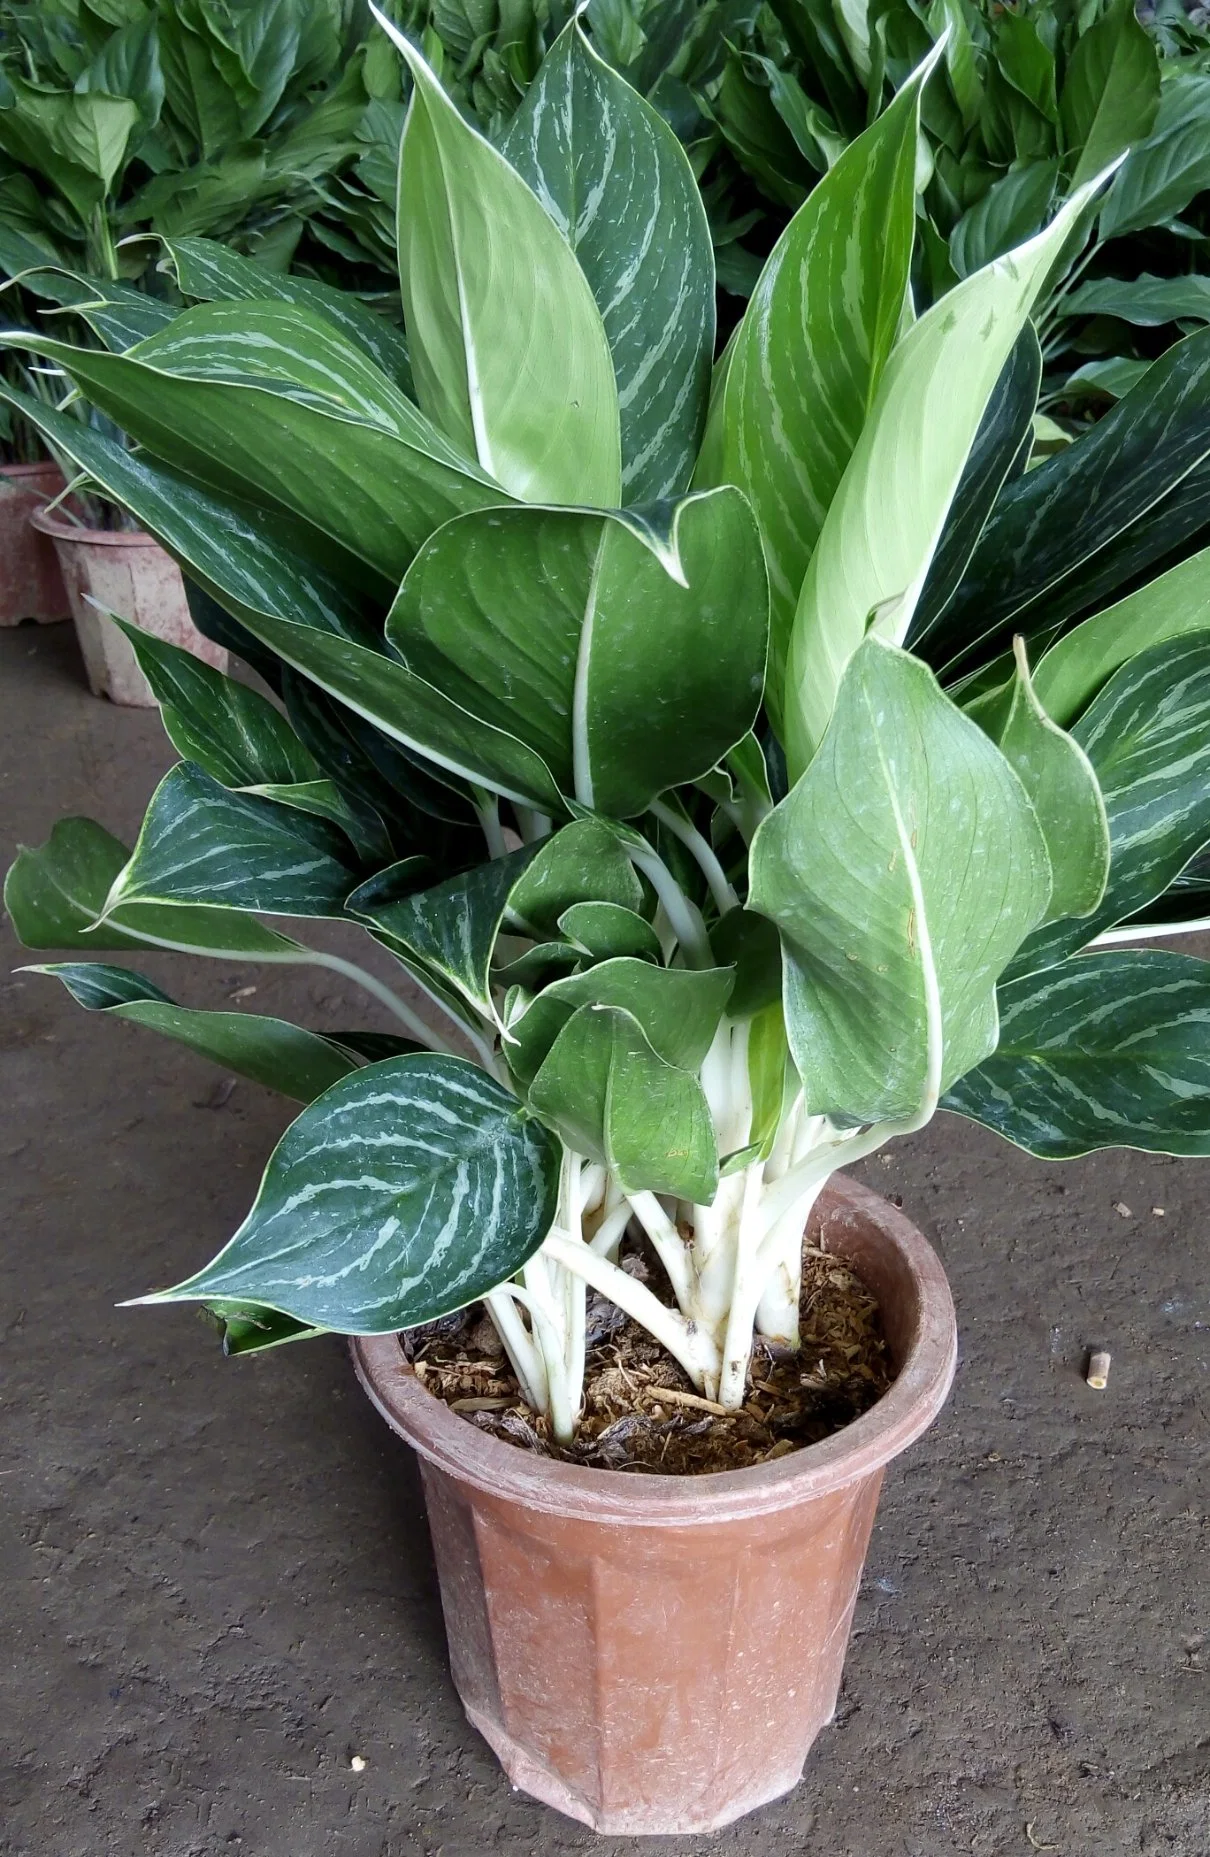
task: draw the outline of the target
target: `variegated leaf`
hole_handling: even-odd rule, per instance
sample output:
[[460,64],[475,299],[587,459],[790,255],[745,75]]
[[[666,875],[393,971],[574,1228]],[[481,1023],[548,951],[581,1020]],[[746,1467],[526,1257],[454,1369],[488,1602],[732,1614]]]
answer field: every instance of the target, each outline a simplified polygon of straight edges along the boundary
[[1210,1155],[1210,964],[1187,956],[1157,951],[1105,951],[1080,956],[1051,970],[1000,988],[1001,1038],[994,1054],[953,1086],[941,1106],[983,1124],[1029,1152],[1050,1159],[1070,1158],[1102,1148],[1123,1147],[1176,1155]]
[[708,397],[715,328],[714,262],[709,225],[689,159],[664,118],[594,51],[573,18],[552,45],[502,144],[504,155],[528,183],[575,252],[601,313],[617,380],[621,424],[622,502],[633,505],[671,497],[686,490],[697,454]]
[[558,1141],[506,1090],[467,1060],[418,1053],[369,1066],[338,1083],[304,1110],[273,1152],[254,1207],[237,1233],[209,1266],[176,1287],[137,1300],[144,1303],[222,1300],[257,1303],[306,1323],[346,1333],[388,1333],[436,1318],[473,1301],[517,1271],[542,1243],[555,1214],[560,1159]]

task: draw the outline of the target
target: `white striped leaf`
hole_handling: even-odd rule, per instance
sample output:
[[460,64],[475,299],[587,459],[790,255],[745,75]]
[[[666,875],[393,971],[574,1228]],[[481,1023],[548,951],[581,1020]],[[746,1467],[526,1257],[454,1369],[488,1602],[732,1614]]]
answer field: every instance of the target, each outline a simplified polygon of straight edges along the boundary
[[326,318],[373,360],[401,389],[411,391],[411,374],[404,332],[350,293],[315,280],[273,270],[244,257],[219,242],[204,238],[161,239],[183,295],[202,301],[257,301],[276,300],[297,305]]
[[127,638],[160,706],[165,731],[183,759],[192,761],[227,788],[315,781],[320,775],[315,761],[281,712],[258,692],[206,664],[195,655],[112,614],[110,616]]
[[1066,727],[1074,722],[1114,672],[1141,651],[1164,640],[1210,628],[1210,551],[1207,547],[1104,610],[1088,618],[1049,648],[1035,668],[1034,683],[1039,699],[1055,721]]
[[803,771],[822,738],[846,666],[872,619],[896,643],[905,637],[951,505],[996,382],[1077,219],[1100,184],[1099,179],[1073,195],[1043,233],[964,280],[940,300],[899,340],[881,377],[874,402],[824,523],[804,581],[791,635],[784,703],[784,737],[791,779]]
[[168,772],[151,799],[131,858],[113,883],[104,911],[107,917],[137,904],[205,904],[282,916],[344,916],[344,900],[358,881],[346,838],[325,821],[298,810],[227,790],[196,766],[184,762]]
[[530,186],[575,253],[601,313],[616,375],[621,420],[622,502],[644,503],[684,493],[692,474],[705,417],[715,332],[714,260],[709,225],[696,180],[681,144],[658,112],[595,53],[574,18],[557,37],[502,142],[503,153]]
[[372,639],[375,634],[359,593],[323,559],[324,539],[284,511],[267,511],[242,499],[219,496],[163,464],[129,450],[86,423],[0,384],[0,397],[14,406],[61,452],[150,532],[228,612],[263,611],[351,638]]
[[1092,915],[1053,924],[1031,937],[1013,964],[1013,977],[1053,966],[1099,933],[1135,914],[1167,890],[1196,853],[1210,841],[1210,630],[1164,641],[1138,654],[1119,669],[1070,731],[1089,758],[1104,797],[1110,834],[1110,875],[1103,899]]
[[180,1007],[151,982],[129,970],[95,963],[55,964],[22,969],[58,978],[79,1005],[155,1030],[241,1076],[305,1103],[310,1101],[361,1064],[359,1058],[337,1042],[275,1017],[219,1010],[198,1010]]
[[635,1019],[659,1060],[681,1070],[696,1071],[707,1055],[732,991],[734,976],[729,967],[700,970],[657,967],[642,959],[622,957],[607,960],[585,972],[552,982],[529,1004],[523,1014],[510,1018],[506,1053],[511,1070],[521,1083],[530,1086],[563,1027],[583,1007],[619,1008]]
[[567,242],[506,158],[464,120],[421,55],[389,20],[374,13],[407,62],[414,86],[401,148],[398,201],[398,253],[405,322],[419,405],[440,428],[512,495],[528,501],[616,507],[622,498],[618,393],[604,326],[587,281]]
[[1047,972],[1000,988],[1001,1034],[997,1052],[954,1085],[941,1106],[986,1126],[1035,1155],[1050,1159],[1072,1158],[1101,1148],[1125,1147],[1176,1155],[1210,1155],[1210,964],[1187,956],[1157,951],[1108,951],[1079,956]]
[[389,1333],[430,1320],[464,1306],[512,1276],[540,1246],[555,1216],[560,1159],[558,1142],[505,1088],[464,1059],[424,1053],[370,1065],[333,1086],[303,1111],[277,1145],[248,1219],[209,1266],[176,1287],[137,1299],[141,1303],[222,1300],[257,1303],[306,1323],[349,1334]]
[[1015,642],[1016,669],[1007,716],[994,737],[1026,789],[1044,835],[1054,878],[1046,921],[1091,915],[1104,896],[1110,868],[1110,837],[1105,805],[1093,768],[1082,746],[1051,719],[1035,694],[1023,640]]
[[497,485],[490,483],[359,350],[321,319],[283,305],[213,304],[187,310],[165,331],[125,356],[77,348],[36,335],[4,338],[60,364],[90,400],[152,454],[222,494],[270,501],[302,518],[393,587],[425,537],[454,514],[509,500]]
[[625,1191],[655,1191],[703,1205],[713,1201],[718,1185],[717,1144],[707,1101],[698,1076],[663,1061],[655,1052],[633,1014],[613,1006],[588,1005],[575,1012],[560,1031],[528,1092],[529,1103],[575,1150],[604,1165]]
[[387,638],[410,669],[485,724],[510,732],[541,757],[563,795],[621,818],[640,812],[664,789],[707,773],[751,728],[759,706],[766,649],[767,597],[759,535],[746,499],[732,487],[687,497],[672,510],[670,532],[658,550],[627,520],[609,513],[529,508],[483,512],[448,524],[427,543],[406,576],[386,624]]
[[334,780],[322,778],[280,783],[267,782],[253,783],[238,789],[242,793],[310,813],[339,827],[349,840],[361,865],[376,869],[394,860],[393,844],[381,818],[356,799],[346,797]]
[[899,327],[908,286],[915,225],[915,173],[921,90],[940,53],[936,48],[874,124],[853,142],[810,194],[774,247],[727,353],[728,365],[710,409],[710,481],[736,483],[750,496],[760,522],[771,586],[771,656],[768,699],[774,719],[779,721],[787,647],[803,579],[827,513],[865,422]]
[[130,858],[126,848],[100,825],[83,817],[59,820],[45,846],[22,849],[6,876],[4,903],[19,938],[27,947],[95,952],[124,950],[149,946],[225,958],[246,958],[279,963],[306,963],[315,958],[313,952],[236,909],[198,905],[133,905],[100,921],[109,893]]
[[995,985],[1008,961],[1047,907],[1052,879],[1043,834],[1019,778],[987,736],[949,701],[923,663],[871,636],[852,656],[823,745],[806,773],[760,828],[752,845],[750,907],[775,920],[783,936],[785,1013],[789,1045],[811,1111],[869,1123],[916,1114],[935,1103],[936,1093],[995,1049]]

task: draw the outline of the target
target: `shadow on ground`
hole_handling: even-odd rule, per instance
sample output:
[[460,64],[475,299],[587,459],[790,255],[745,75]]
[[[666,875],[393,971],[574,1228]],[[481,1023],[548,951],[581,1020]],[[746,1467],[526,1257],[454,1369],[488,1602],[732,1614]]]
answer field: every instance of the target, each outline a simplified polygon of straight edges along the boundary
[[[11,1857],[429,1857],[643,1851],[649,1841],[600,1838],[511,1792],[450,1689],[418,1481],[408,1455],[368,1408],[336,1343],[315,1343],[231,1364],[189,1311],[116,1310],[116,1300],[179,1277],[211,1255],[242,1218],[289,1106],[243,1081],[225,1097],[216,1070],[150,1034],[79,1012],[48,980],[8,973],[18,958],[8,931],[0,984],[2,1218],[0,1540],[5,1650],[0,1686],[0,1854]],[[836,1725],[821,1736],[797,1793],[726,1833],[657,1844],[668,1855],[760,1852],[762,1857],[1007,1857],[1047,1848],[1071,1857],[1205,1857],[1210,1848],[1205,1555],[1207,1328],[1206,1165],[1117,1152],[1061,1167],[1039,1165],[958,1120],[946,1119],[862,1175],[900,1200],[945,1256],[958,1304],[964,1352],[953,1401],[934,1431],[888,1474]],[[87,812],[128,837],[171,754],[154,714],[118,710],[86,694],[68,626],[0,633],[1,846],[41,842],[60,813]],[[135,963],[192,1005],[242,999],[326,1030],[374,1022],[351,990],[330,976],[156,957]],[[1086,1348],[1113,1350],[1109,1389],[1094,1395],[1080,1377]]]

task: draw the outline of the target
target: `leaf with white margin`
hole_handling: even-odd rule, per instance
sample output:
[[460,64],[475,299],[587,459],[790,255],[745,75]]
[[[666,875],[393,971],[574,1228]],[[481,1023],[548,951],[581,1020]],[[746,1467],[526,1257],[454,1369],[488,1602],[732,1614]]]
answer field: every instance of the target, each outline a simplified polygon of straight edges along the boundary
[[752,847],[750,907],[776,921],[783,939],[785,1028],[809,1109],[853,1124],[927,1115],[941,1090],[995,1048],[995,983],[1020,944],[1046,911],[1052,886],[1049,859],[1037,818],[1017,774],[982,730],[951,703],[923,663],[870,635],[851,657],[824,742],[807,772],[758,830]]
[[705,418],[715,334],[714,260],[709,224],[689,158],[662,116],[593,50],[576,17],[559,33],[502,141],[503,153],[531,188],[573,249],[600,309],[617,379],[621,421],[622,501],[640,505],[684,492],[692,474]]
[[179,1285],[135,1300],[144,1304],[216,1300],[261,1304],[297,1320],[348,1334],[393,1333],[464,1307],[513,1275],[541,1245],[555,1216],[560,1166],[559,1143],[510,1093],[466,1059],[420,1052],[368,1066],[339,1082],[303,1110],[274,1150],[249,1218],[211,1264]]
[[983,416],[1022,327],[1086,205],[1108,176],[1104,174],[1073,195],[1044,232],[960,282],[926,312],[897,343],[884,370],[874,402],[823,525],[800,595],[790,642],[783,706],[785,747],[792,780],[804,770],[823,737],[847,663],[873,622],[894,643],[904,639]]
[[513,496],[528,500],[616,507],[621,499],[620,423],[616,381],[602,318],[574,254],[529,187],[498,150],[465,121],[418,50],[384,14],[371,7],[380,25],[407,61],[414,85],[401,147],[398,196],[398,254],[405,324],[419,404],[428,417]]

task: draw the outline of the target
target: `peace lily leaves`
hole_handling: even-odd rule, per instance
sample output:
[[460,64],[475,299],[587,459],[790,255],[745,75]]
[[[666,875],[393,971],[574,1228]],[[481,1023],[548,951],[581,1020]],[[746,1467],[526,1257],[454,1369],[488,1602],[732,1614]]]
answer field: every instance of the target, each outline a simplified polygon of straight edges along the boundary
[[1108,11],[1077,40],[1069,64],[1058,111],[1069,150],[1077,155],[1071,184],[1078,187],[1152,132],[1160,102],[1161,81],[1159,55],[1154,41],[1139,23],[1132,0],[1114,0]]
[[896,337],[908,286],[915,222],[915,170],[921,90],[940,52],[935,51],[876,122],[848,147],[798,211],[767,262],[728,354],[727,369],[711,408],[711,481],[733,481],[749,494],[761,526],[769,573],[772,605],[770,703],[777,719],[788,640],[806,568],[843,473],[853,453]]
[[512,495],[526,501],[617,506],[621,500],[621,451],[618,392],[604,324],[586,278],[568,244],[527,184],[502,155],[463,119],[422,56],[392,23],[375,10],[375,17],[407,61],[414,85],[401,151],[398,204],[398,252],[405,321],[419,406],[438,427]]
[[995,983],[1019,945],[1047,910],[1052,882],[1045,841],[1024,787],[999,750],[944,697],[926,666],[872,636],[855,652],[840,690],[833,719],[810,769],[759,829],[752,848],[751,907],[774,919],[782,933],[786,966],[785,1007],[789,1044],[810,1111],[868,1122],[915,1116],[932,1108],[938,1091],[990,1053],[996,1042]]
[[1201,631],[1162,642],[1140,653],[1120,668],[1072,728],[1072,736],[1088,756],[1105,799],[1112,855],[1109,882],[1099,907],[1085,919],[1055,923],[1031,937],[1014,962],[1014,975],[1048,968],[1160,896],[1210,838],[1210,631]]
[[288,1129],[271,1158],[255,1204],[241,1228],[210,1265],[178,1286],[138,1299],[143,1304],[224,1299],[257,1303],[306,1323],[350,1334],[391,1333],[461,1308],[514,1274],[542,1243],[555,1214],[559,1168],[558,1142],[509,1092],[465,1059],[429,1054],[404,1055],[356,1071],[312,1102]]
[[930,309],[897,343],[884,370],[873,406],[827,514],[801,593],[790,643],[784,699],[785,744],[792,777],[801,772],[822,738],[844,669],[873,616],[886,635],[899,642],[905,636],[988,401],[1030,311],[1085,206],[1100,184],[1099,179],[1073,195],[1048,227],[1032,240],[961,282]]
[[517,738],[543,760],[563,796],[622,818],[640,813],[661,791],[705,773],[749,731],[759,707],[766,646],[766,591],[760,541],[750,508],[737,490],[725,488],[685,498],[676,508],[659,554],[628,519],[603,513],[544,509],[495,510],[449,523],[428,541],[406,577],[387,622],[387,637],[410,671],[447,694],[469,714]]
[[1035,691],[1051,717],[1062,726],[1070,726],[1113,673],[1139,652],[1166,639],[1210,628],[1210,548],[1202,550],[1062,636],[1043,656],[1034,673]]
[[343,916],[345,899],[357,881],[344,836],[318,817],[226,789],[198,767],[184,762],[169,772],[153,795],[131,859],[114,882],[105,906],[106,916],[138,903],[218,904],[229,908],[287,916]]
[[664,1061],[655,1053],[636,1017],[620,1007],[588,1005],[573,1014],[558,1035],[529,1090],[529,1103],[574,1149],[609,1167],[623,1190],[663,1192],[695,1203],[710,1204],[719,1183],[717,1148],[708,1105],[698,1077]]
[[148,980],[128,970],[96,963],[45,965],[22,970],[56,977],[80,1005],[155,1030],[239,1075],[306,1103],[359,1066],[360,1060],[337,1042],[277,1018],[237,1012],[187,1009],[176,1004]]
[[124,356],[27,335],[7,338],[61,365],[89,399],[153,455],[221,493],[277,504],[309,523],[393,588],[425,536],[454,514],[506,500],[373,363],[324,319],[285,304],[207,304],[185,311],[164,330]]
[[1001,1034],[997,1052],[953,1086],[941,1105],[988,1127],[1031,1153],[1050,1159],[1070,1158],[1112,1145],[1176,1155],[1210,1155],[1210,964],[1190,957],[1161,951],[1104,951],[1081,956],[1049,971],[1000,988]]
[[1026,788],[1045,838],[1054,880],[1046,920],[1091,915],[1104,896],[1110,868],[1110,838],[1105,806],[1091,763],[1081,745],[1052,721],[1036,695],[1022,639],[1015,641],[1016,670],[1011,702],[1005,722],[996,735],[998,745]]
[[641,504],[680,494],[689,484],[705,417],[715,332],[714,262],[708,221],[687,155],[661,115],[595,53],[574,19],[557,37],[502,144],[506,158],[532,189],[575,253],[601,313],[617,382],[620,411],[623,503]]

